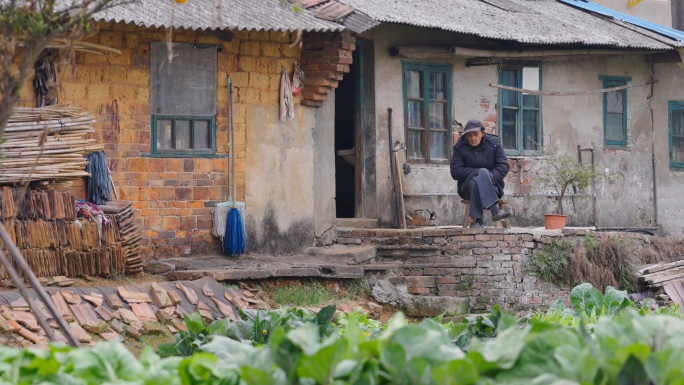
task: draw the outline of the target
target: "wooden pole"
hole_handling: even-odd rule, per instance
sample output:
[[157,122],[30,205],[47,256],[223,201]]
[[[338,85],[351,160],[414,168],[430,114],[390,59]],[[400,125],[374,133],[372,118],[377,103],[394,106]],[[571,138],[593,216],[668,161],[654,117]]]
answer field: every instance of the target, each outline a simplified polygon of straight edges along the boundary
[[520,88],[496,84],[489,84],[490,87],[513,91],[520,92],[527,94],[535,95],[558,96],[567,96],[586,95],[604,93],[616,91],[648,85],[653,84],[658,82],[658,80],[649,80],[649,81],[637,84],[614,87],[587,91],[578,91],[558,92],[546,91],[528,90]]
[[[75,347],[80,347],[78,340],[74,335],[65,320],[48,295],[25,260],[16,246],[12,241],[3,224],[0,221],[0,239],[12,257],[15,263],[36,292],[37,295],[46,306],[64,332],[68,342]],[[45,317],[35,304],[26,287],[4,252],[0,248],[0,261],[6,268],[12,279],[31,309],[46,334],[51,341],[55,341],[54,333],[46,321]]]

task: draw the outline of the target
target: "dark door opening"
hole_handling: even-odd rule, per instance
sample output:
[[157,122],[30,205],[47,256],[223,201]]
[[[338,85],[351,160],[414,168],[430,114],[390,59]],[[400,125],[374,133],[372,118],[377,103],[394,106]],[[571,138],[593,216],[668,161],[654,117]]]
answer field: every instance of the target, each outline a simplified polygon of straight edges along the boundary
[[[335,144],[336,218],[354,218],[356,214],[356,149],[356,123],[356,116],[355,73],[353,63],[350,72],[345,75],[335,92]],[[357,59],[355,51],[354,64]]]

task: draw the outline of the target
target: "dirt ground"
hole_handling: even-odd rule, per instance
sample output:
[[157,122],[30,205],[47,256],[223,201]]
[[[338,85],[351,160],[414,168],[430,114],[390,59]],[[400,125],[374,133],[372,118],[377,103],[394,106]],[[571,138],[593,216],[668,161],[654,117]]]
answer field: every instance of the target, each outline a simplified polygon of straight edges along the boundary
[[[265,302],[270,309],[285,307],[301,307],[311,309],[315,311],[331,304],[336,304],[339,311],[351,311],[358,307],[369,312],[371,317],[385,323],[399,310],[386,305],[379,307],[370,296],[370,289],[364,280],[289,279],[270,279],[261,281],[223,282],[225,286],[256,289],[264,291],[267,297]],[[148,282],[160,282],[167,281],[165,275],[146,274],[136,278],[121,276],[115,276],[107,278],[88,277],[84,278],[73,278],[74,285],[66,287],[94,287],[117,286]],[[139,355],[145,346],[150,346],[156,349],[160,344],[174,341],[174,335],[170,332],[161,335],[151,336],[143,336],[138,340],[125,336],[123,342],[134,354]],[[17,290],[11,282],[0,282],[0,291]],[[0,343],[12,345],[12,339],[0,334]],[[100,341],[98,337],[93,334],[93,341]]]

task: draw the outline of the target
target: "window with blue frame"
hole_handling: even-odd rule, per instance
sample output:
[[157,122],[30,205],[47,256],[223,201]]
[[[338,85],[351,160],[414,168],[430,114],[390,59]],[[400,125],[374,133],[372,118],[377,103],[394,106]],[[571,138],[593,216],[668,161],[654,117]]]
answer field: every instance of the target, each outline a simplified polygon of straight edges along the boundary
[[[539,95],[512,90],[499,89],[499,134],[506,153],[510,155],[536,155],[541,153],[542,145],[541,102]],[[541,91],[541,66],[537,63],[508,63],[501,66],[499,78],[499,84],[511,87],[533,91]]]
[[[604,142],[606,146],[619,147],[627,147],[627,89],[612,91],[603,93],[603,104]],[[630,77],[614,76],[600,76],[599,78],[602,82],[603,89],[624,86],[632,79]]]
[[403,73],[404,115],[408,161],[412,162],[445,164],[449,163],[450,151],[452,146],[451,123],[451,67],[446,65],[415,63],[403,63]]
[[684,168],[684,101],[671,101],[668,103],[669,117],[669,144],[670,166],[674,168]]
[[151,43],[151,118],[151,147],[153,156],[176,157],[189,157],[215,154],[216,145],[215,132],[215,121],[217,109],[216,97],[217,87],[217,48],[213,46],[205,47],[188,44],[174,43],[170,52],[165,42]]

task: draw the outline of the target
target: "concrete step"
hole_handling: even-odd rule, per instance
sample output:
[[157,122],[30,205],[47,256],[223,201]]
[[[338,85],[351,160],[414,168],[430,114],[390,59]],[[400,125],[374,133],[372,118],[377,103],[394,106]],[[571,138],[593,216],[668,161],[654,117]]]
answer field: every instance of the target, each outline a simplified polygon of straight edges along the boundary
[[372,245],[345,245],[335,244],[327,247],[314,247],[308,248],[304,251],[307,255],[320,258],[321,261],[334,261],[345,262],[352,265],[364,263],[376,257],[376,248]]
[[442,247],[441,246],[425,245],[378,245],[376,254],[378,257],[395,258],[412,258],[421,257],[440,256]]
[[336,227],[355,228],[378,228],[378,219],[360,218],[336,218]]

